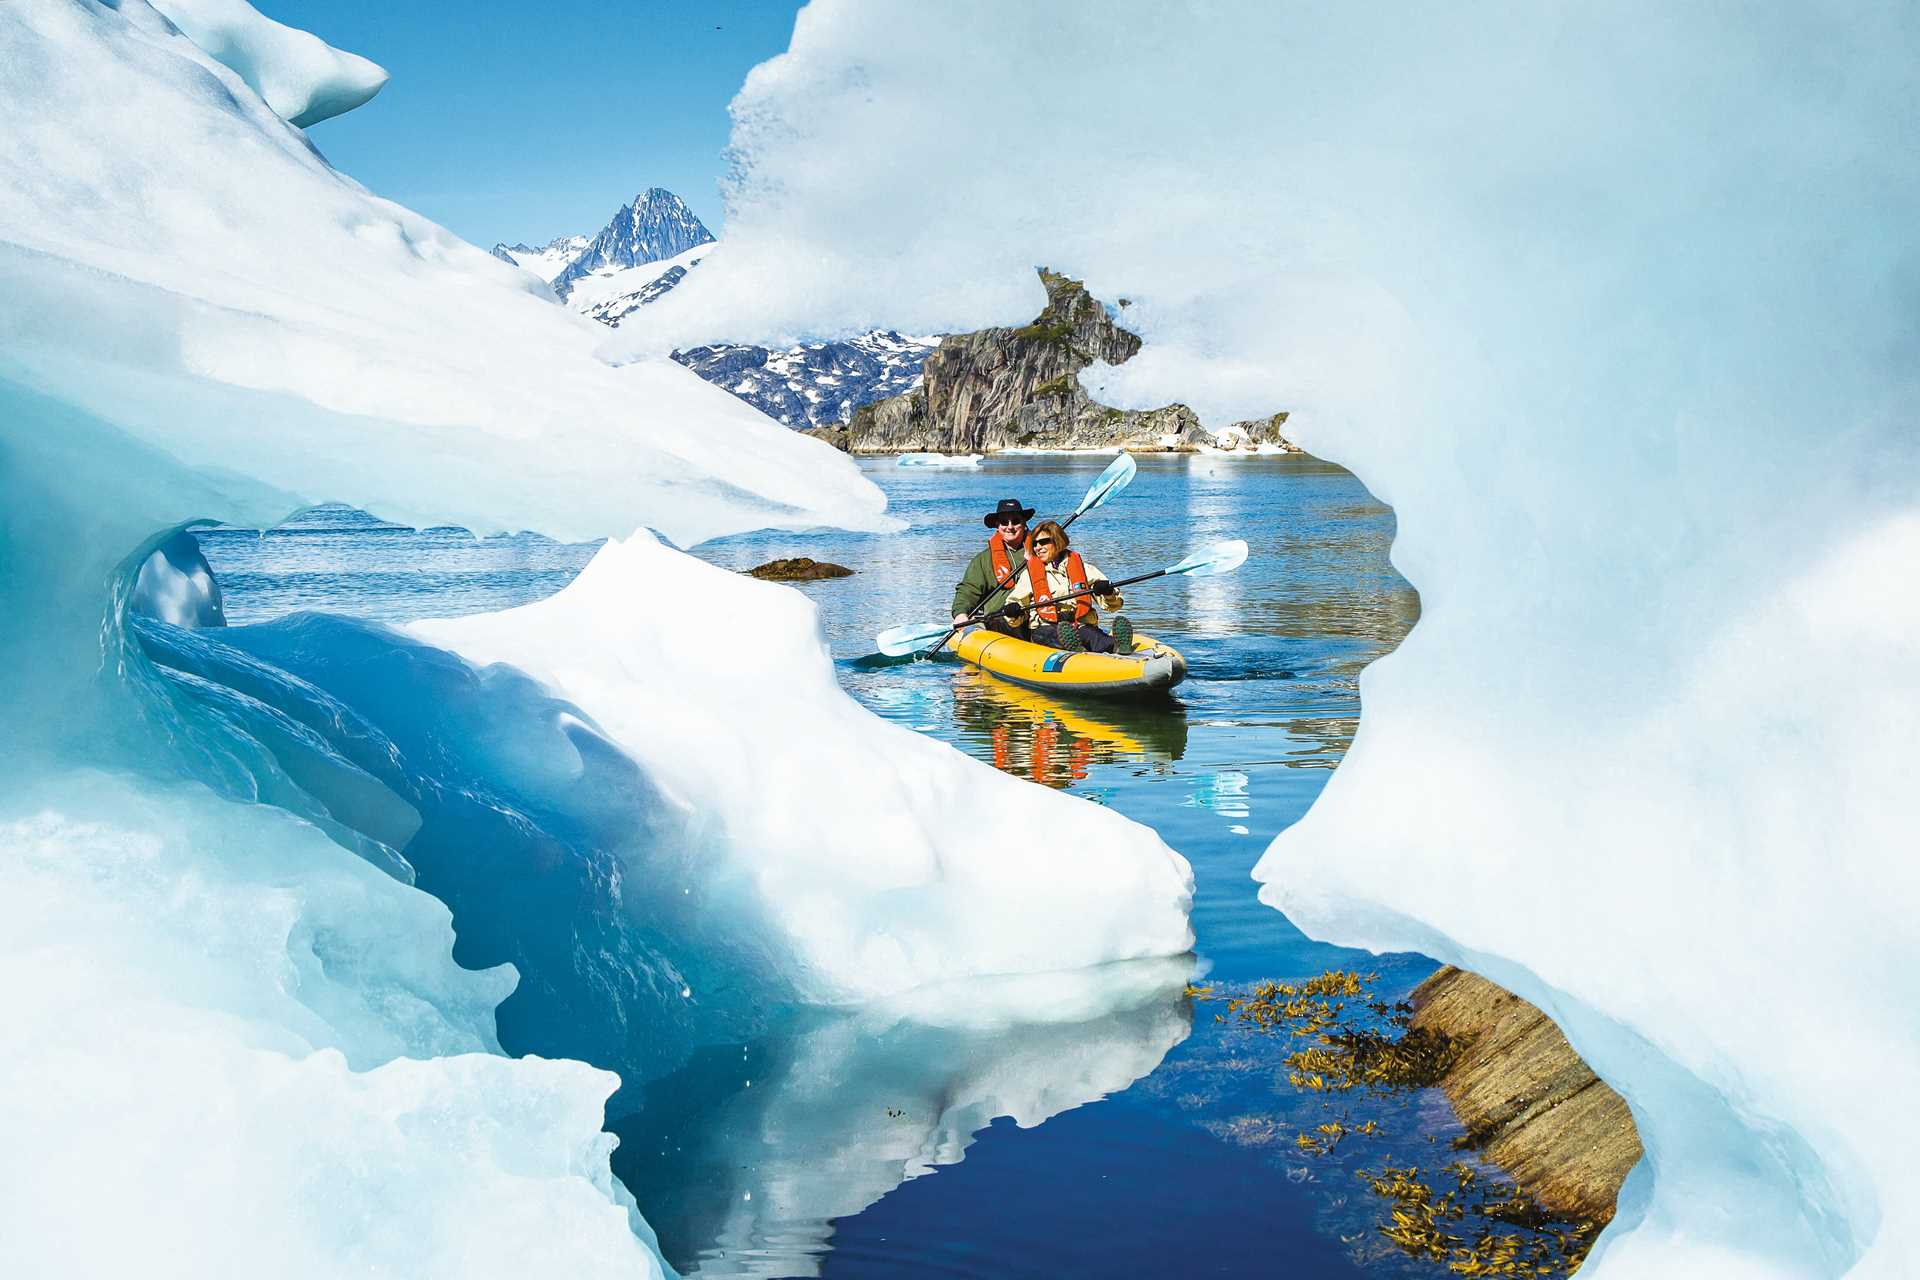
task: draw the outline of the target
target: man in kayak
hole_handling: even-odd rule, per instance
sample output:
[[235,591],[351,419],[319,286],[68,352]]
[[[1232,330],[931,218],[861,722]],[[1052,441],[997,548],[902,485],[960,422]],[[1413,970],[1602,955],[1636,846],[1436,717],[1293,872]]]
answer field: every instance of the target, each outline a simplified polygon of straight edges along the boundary
[[[1098,627],[1094,601],[1111,612],[1125,604],[1105,575],[1070,548],[1068,536],[1061,524],[1049,520],[1032,529],[1028,562],[1008,594],[1007,617],[1030,606],[1034,620],[1030,635],[1033,642],[1069,651],[1132,654],[1133,638],[1131,622],[1123,616],[1114,616],[1112,635]],[[1055,599],[1079,591],[1088,592],[1056,604]]]
[[1035,513],[1014,498],[1004,498],[982,521],[993,530],[988,545],[973,557],[955,591],[951,606],[954,626],[964,626],[974,616],[983,616],[984,623],[990,630],[1024,639],[1029,632],[1024,618],[1007,616],[1002,610],[1010,587],[1026,566],[1027,523]]

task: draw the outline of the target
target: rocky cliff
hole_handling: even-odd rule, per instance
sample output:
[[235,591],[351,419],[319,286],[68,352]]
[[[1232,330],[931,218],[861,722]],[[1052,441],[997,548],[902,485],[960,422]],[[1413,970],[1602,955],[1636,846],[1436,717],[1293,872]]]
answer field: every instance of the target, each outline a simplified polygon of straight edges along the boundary
[[[1146,411],[1123,410],[1095,403],[1079,385],[1077,374],[1096,361],[1118,364],[1138,353],[1142,339],[1122,328],[1080,282],[1042,269],[1048,305],[1029,325],[948,336],[926,359],[918,389],[856,409],[847,427],[845,447],[856,453],[930,452],[973,453],[1019,448],[1123,448],[1133,451],[1188,451],[1215,445],[1215,439],[1184,404]],[[1254,424],[1235,424],[1275,436],[1283,415]]]
[[1627,1103],[1586,1066],[1551,1020],[1535,1007],[1480,976],[1448,966],[1425,981],[1412,994],[1414,1030],[1445,1036],[1464,1047],[1439,1084],[1479,1149],[1512,1176],[1516,1184],[1547,1208],[1602,1224],[1612,1219],[1619,1186],[1642,1152]]

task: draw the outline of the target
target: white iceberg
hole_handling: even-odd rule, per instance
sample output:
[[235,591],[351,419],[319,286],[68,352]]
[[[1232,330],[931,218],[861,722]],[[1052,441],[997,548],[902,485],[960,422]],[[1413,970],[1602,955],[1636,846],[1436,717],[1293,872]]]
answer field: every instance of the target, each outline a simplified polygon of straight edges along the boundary
[[[654,780],[698,815],[714,845],[687,874],[715,928],[759,933],[791,955],[783,966],[805,999],[824,1004],[862,1001],[970,976],[1028,974],[1183,953],[1190,945],[1191,870],[1153,832],[1102,807],[1050,794],[862,709],[840,691],[812,600],[796,590],[721,570],[639,535],[606,544],[573,583],[547,600],[494,614],[410,624],[406,630],[479,666],[508,663],[580,707]],[[1033,857],[1032,834],[1061,819],[1071,821],[1077,837]]]

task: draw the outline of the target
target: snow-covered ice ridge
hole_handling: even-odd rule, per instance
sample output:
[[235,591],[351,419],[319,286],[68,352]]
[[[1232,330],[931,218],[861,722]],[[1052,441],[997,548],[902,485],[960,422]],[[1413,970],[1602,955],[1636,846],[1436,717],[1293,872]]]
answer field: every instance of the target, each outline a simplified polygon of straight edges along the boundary
[[[0,11],[0,404],[4,658],[0,672],[0,1015],[10,1034],[0,1073],[0,1270],[20,1275],[662,1275],[642,1211],[610,1175],[602,1106],[620,1081],[585,1062],[501,1055],[496,1009],[520,979],[511,965],[468,971],[452,961],[455,919],[411,884],[409,804],[373,773],[411,764],[366,718],[328,702],[264,658],[195,671],[196,625],[214,621],[214,587],[175,543],[181,526],[209,518],[265,527],[310,504],[342,500],[402,521],[616,539],[569,591],[540,609],[444,624],[440,638],[488,661],[511,657],[539,676],[536,732],[463,740],[502,788],[509,773],[572,796],[589,766],[624,779],[695,852],[669,883],[626,865],[600,883],[645,920],[683,902],[680,945],[741,949],[767,985],[735,999],[888,1001],[920,1017],[932,983],[944,1010],[998,999],[969,979],[1184,952],[1190,871],[1149,830],[998,773],[863,713],[839,692],[812,608],[799,593],[716,571],[669,547],[758,526],[891,529],[881,493],[842,455],[777,424],[663,357],[613,367],[597,356],[609,330],[556,305],[546,284],[336,173],[287,117],[339,96],[349,56],[278,41],[239,0],[218,6],[224,29],[244,35],[248,75],[202,48],[146,1],[14,0]],[[774,628],[740,681],[719,668],[707,615],[632,611],[663,581]],[[1090,824],[1099,859],[1036,870],[987,854],[1064,820]],[[383,631],[374,638],[469,692],[533,685],[529,678]],[[448,701],[402,685],[377,709],[452,736]],[[843,760],[859,762],[864,805],[845,813]],[[672,990],[694,1020],[719,993]],[[775,749],[824,731],[833,754]],[[163,671],[146,635],[167,636],[176,656]],[[631,672],[638,637],[660,665]],[[732,780],[719,798],[700,761]]]
[[623,320],[641,307],[651,304],[679,285],[707,256],[718,249],[717,242],[708,242],[669,258],[628,267],[608,267],[577,278],[564,301],[570,309],[612,328],[618,328]]
[[742,344],[713,344],[674,351],[672,358],[784,424],[796,428],[845,424],[859,406],[910,391],[919,386],[926,357],[940,344],[939,336],[909,337],[892,330],[875,330],[846,340],[814,342],[778,349]]
[[1363,6],[1031,6],[1008,0],[906,10],[883,0],[829,0],[801,11],[789,52],[755,69],[735,101],[726,253],[618,333],[626,351],[892,325],[911,333],[968,331],[1034,314],[1034,261],[1073,271],[1099,297],[1127,296],[1141,354],[1083,379],[1102,402],[1142,408],[1181,400],[1216,427],[1288,405],[1300,444],[1349,467],[1398,514],[1394,564],[1421,593],[1423,617],[1403,646],[1363,676],[1364,715],[1353,747],[1306,819],[1279,837],[1257,869],[1264,898],[1319,938],[1383,949],[1410,947],[1486,974],[1553,1015],[1586,1060],[1631,1102],[1647,1152],[1585,1277],[1910,1277],[1920,1230],[1920,928],[1920,789],[1913,785],[1920,716],[1920,467],[1912,265],[1920,259],[1920,173],[1912,148],[1920,43],[1910,7],[1826,4],[1741,11],[1655,2],[1374,10]]
[[243,0],[161,0],[154,7],[199,46],[237,74],[282,117],[301,129],[348,111],[369,101],[388,81],[387,71],[365,58],[330,47],[315,36],[264,17]]

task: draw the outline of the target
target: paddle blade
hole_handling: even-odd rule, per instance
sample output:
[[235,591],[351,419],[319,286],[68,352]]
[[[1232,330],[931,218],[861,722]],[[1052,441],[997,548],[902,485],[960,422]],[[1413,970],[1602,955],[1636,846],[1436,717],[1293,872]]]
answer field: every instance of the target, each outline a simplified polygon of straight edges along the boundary
[[1137,472],[1137,464],[1130,454],[1121,452],[1094,482],[1073,514],[1076,517],[1099,506],[1130,484]]
[[1230,572],[1241,566],[1249,556],[1248,544],[1244,540],[1234,539],[1220,542],[1195,552],[1165,571],[1169,575],[1182,574],[1194,576],[1211,576]]
[[954,629],[950,623],[937,624],[910,624],[894,627],[880,633],[875,639],[879,652],[891,657],[907,656],[938,643]]

